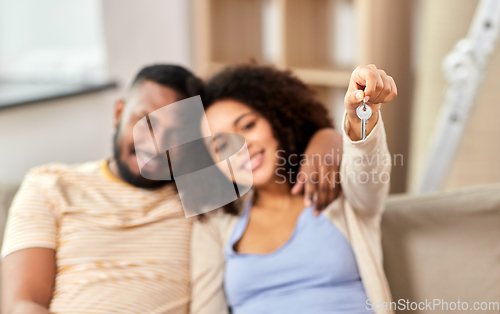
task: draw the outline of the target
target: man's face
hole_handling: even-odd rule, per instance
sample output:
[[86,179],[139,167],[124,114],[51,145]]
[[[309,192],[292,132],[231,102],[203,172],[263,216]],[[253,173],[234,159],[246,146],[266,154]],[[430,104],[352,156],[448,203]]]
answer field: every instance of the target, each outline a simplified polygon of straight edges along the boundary
[[[134,135],[133,130],[137,122],[154,111],[175,102],[179,101],[179,96],[174,90],[149,80],[146,80],[132,89],[128,98],[126,101],[118,101],[115,105],[115,118],[114,155],[120,175],[124,181],[137,187],[153,189],[164,185],[169,181],[159,181],[146,179],[142,176],[138,165],[136,147],[134,143]],[[165,131],[159,136],[168,136],[175,133],[180,121],[173,116],[162,116],[160,122]],[[164,153],[165,158],[156,158],[151,162],[144,165],[143,171],[152,172],[168,169],[168,162]],[[151,141],[151,133],[143,132],[145,134],[136,134],[135,142],[140,144],[142,140],[147,141]],[[156,156],[156,151],[144,151],[139,154],[143,159],[145,155],[151,158]],[[165,138],[154,138],[159,144]],[[138,148],[143,146],[137,145]]]

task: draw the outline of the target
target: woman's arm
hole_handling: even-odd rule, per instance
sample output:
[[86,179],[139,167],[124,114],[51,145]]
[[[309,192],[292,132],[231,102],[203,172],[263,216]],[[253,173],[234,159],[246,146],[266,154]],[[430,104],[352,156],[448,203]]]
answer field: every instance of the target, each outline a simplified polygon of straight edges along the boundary
[[[341,167],[341,182],[343,193],[354,209],[363,214],[370,215],[380,213],[384,208],[389,189],[391,166],[391,160],[386,141],[386,136],[383,122],[379,110],[382,103],[387,103],[396,97],[397,89],[393,79],[382,70],[377,69],[374,65],[357,67],[352,75],[348,90],[345,99],[346,111],[343,124],[344,134],[343,145],[344,149]],[[356,109],[364,100],[372,108],[373,114],[366,127],[366,138],[361,141],[361,120],[357,117]]]
[[384,208],[386,198],[389,192],[391,167],[391,160],[386,141],[384,125],[381,116],[379,120],[365,140],[354,141],[348,136],[350,125],[346,118],[344,124],[344,153],[341,168],[341,180],[342,190],[347,201],[352,205],[354,209],[361,213],[371,215],[382,212]]
[[215,225],[217,217],[205,217],[203,221],[195,220],[192,231],[191,240],[191,293],[190,314],[211,314],[215,313],[228,314],[228,308],[224,293],[223,284],[224,271],[223,242],[222,238]]
[[371,107],[373,113],[366,126],[366,135],[368,136],[376,124],[379,118],[379,111],[382,103],[387,103],[394,99],[397,95],[397,88],[394,79],[383,71],[372,64],[367,66],[360,66],[355,69],[352,74],[347,92],[344,101],[348,120],[351,127],[349,131],[348,136],[351,140],[356,141],[361,140],[361,121],[357,115],[356,110],[358,106],[365,102]]

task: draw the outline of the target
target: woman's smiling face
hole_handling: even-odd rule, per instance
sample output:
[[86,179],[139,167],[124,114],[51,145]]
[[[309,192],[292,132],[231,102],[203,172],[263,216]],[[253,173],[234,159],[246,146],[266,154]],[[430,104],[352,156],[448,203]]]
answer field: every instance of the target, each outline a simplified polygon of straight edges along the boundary
[[[233,133],[241,135],[246,140],[250,161],[246,158],[232,159],[231,166],[234,176],[237,177],[239,172],[243,176],[247,175],[251,170],[253,178],[253,186],[257,188],[271,183],[276,177],[275,172],[278,161],[276,154],[279,144],[273,135],[272,125],[265,118],[245,104],[234,100],[227,99],[218,101],[211,105],[206,111],[206,115],[210,129],[202,128],[203,137],[215,136],[216,140],[219,157],[226,156],[225,150],[230,150],[230,136],[225,138],[223,134],[218,136],[218,133]],[[231,174],[224,174],[231,179]]]

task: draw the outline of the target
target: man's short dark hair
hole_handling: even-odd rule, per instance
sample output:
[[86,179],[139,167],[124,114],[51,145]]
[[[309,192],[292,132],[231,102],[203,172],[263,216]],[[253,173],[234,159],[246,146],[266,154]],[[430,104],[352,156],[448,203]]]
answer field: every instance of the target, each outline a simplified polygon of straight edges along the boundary
[[131,89],[143,82],[143,81],[148,80],[153,81],[161,85],[172,89],[178,93],[179,100],[203,94],[203,82],[191,72],[183,67],[175,65],[159,64],[155,65],[147,66],[140,70],[132,82]]

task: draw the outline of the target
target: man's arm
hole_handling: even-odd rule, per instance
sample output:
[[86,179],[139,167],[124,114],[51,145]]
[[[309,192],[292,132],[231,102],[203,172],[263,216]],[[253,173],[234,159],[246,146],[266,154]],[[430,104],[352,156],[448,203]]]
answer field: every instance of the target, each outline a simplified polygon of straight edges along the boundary
[[56,266],[55,250],[46,248],[30,248],[17,251],[7,255],[2,262],[2,313],[9,314],[49,314],[49,307],[52,296],[55,278]]
[[296,183],[291,190],[292,194],[299,194],[303,189],[304,193],[304,206],[310,206],[313,202],[314,194],[316,193],[315,215],[317,215],[336,199],[340,193],[341,188],[340,184],[339,171],[341,159],[343,152],[342,134],[334,129],[330,128],[324,128],[315,133],[308,144],[304,153],[307,157],[307,162],[300,166]]
[[2,258],[2,313],[11,314],[49,313],[48,308],[51,300],[56,271],[55,249],[57,245],[58,224],[53,183],[57,181],[57,173],[46,166],[33,168],[26,176],[10,207],[6,225],[1,254]]

